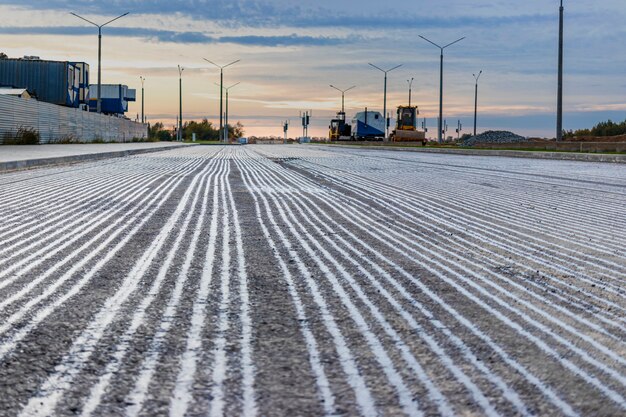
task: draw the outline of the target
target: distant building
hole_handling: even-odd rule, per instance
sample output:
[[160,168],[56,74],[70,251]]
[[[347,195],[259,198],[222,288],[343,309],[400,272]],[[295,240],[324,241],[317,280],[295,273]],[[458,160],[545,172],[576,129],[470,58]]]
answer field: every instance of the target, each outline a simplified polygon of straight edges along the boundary
[[89,65],[82,62],[52,61],[42,60],[35,56],[25,56],[24,58],[16,59],[8,58],[0,59],[0,85],[20,89],[25,89],[39,100],[48,103],[77,108],[88,104],[89,94]]

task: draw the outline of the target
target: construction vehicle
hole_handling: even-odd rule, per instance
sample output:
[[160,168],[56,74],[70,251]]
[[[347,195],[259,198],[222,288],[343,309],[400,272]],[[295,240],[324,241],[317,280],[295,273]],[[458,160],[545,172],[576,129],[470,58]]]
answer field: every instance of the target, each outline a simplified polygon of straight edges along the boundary
[[352,140],[362,141],[363,140],[383,140],[385,136],[385,123],[382,113],[375,111],[369,111],[365,107],[365,111],[356,113],[352,121]]
[[425,131],[417,131],[417,123],[419,111],[417,106],[398,106],[397,111],[396,127],[389,137],[392,142],[421,142],[423,147],[426,143]]
[[376,111],[369,111],[365,107],[365,111],[357,112],[353,118],[351,123],[346,123],[346,114],[342,111],[337,113],[337,117],[331,120],[329,128],[329,139],[332,141],[377,141],[384,140],[385,134],[385,122],[381,113]]
[[334,119],[332,119],[329,128],[329,138],[331,141],[346,140],[351,140],[351,133],[352,129],[350,124],[346,123],[346,117],[345,112],[337,112],[337,117]]

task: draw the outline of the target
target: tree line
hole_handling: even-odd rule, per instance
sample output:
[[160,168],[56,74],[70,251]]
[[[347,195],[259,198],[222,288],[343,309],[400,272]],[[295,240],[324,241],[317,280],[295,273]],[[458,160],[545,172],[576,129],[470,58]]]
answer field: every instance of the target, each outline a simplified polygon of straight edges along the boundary
[[575,131],[571,130],[564,132],[564,138],[570,138],[588,136],[594,136],[603,137],[623,135],[626,134],[626,119],[622,122],[618,123],[608,120],[609,121],[599,123],[590,129],[580,129]]
[[[212,122],[209,122],[206,118],[199,122],[195,121],[184,122],[183,127],[183,136],[184,140],[191,140],[195,132],[197,141],[219,141],[220,137],[219,126],[215,127]],[[159,122],[149,125],[149,138],[160,141],[171,141],[176,140],[176,132],[175,128],[170,130],[166,129],[163,123]],[[229,140],[240,139],[244,134],[244,126],[239,121],[234,125],[228,125]]]

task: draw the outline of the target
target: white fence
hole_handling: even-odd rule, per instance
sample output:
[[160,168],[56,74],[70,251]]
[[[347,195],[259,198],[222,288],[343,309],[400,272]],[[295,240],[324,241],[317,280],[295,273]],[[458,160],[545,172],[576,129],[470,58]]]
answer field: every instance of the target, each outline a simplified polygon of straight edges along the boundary
[[4,139],[5,135],[15,135],[20,128],[37,130],[40,135],[40,143],[52,143],[69,139],[85,142],[97,140],[121,142],[131,142],[134,138],[145,139],[148,135],[147,125],[116,117],[92,113],[78,109],[60,106],[34,100],[5,95],[0,95],[0,144]]

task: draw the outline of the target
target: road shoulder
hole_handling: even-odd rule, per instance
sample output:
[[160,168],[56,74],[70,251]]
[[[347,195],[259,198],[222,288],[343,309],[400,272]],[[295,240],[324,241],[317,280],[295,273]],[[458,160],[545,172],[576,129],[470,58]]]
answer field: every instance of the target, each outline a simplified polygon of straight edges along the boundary
[[476,156],[491,156],[542,159],[562,160],[591,162],[605,162],[626,164],[626,154],[606,154],[586,153],[564,152],[552,152],[530,151],[508,150],[467,149],[433,148],[410,147],[388,146],[377,146],[359,145],[321,144],[317,146],[324,146],[346,148],[355,148],[369,150],[389,150],[403,152],[412,152],[433,153]]
[[79,162],[121,157],[145,153],[156,152],[191,145],[176,143],[155,142],[151,143],[104,144],[57,145],[5,146],[0,147],[0,172],[20,170],[46,166],[60,165]]

